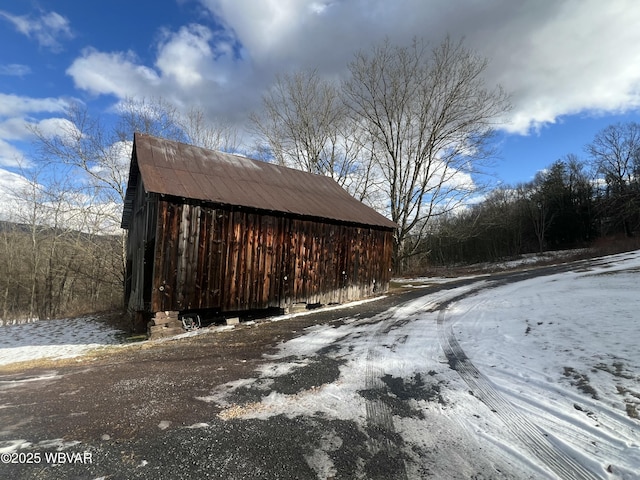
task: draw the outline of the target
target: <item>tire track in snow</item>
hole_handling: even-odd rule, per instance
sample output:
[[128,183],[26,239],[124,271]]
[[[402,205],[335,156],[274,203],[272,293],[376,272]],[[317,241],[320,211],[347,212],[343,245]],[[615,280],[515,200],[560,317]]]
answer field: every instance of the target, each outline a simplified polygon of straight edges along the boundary
[[[365,390],[376,395],[369,395],[365,396],[366,419],[367,425],[371,430],[369,437],[369,449],[375,455],[381,453],[389,459],[395,459],[398,455],[399,449],[392,439],[398,437],[393,421],[393,417],[390,407],[379,397],[386,392],[386,387],[382,381],[384,373],[381,367],[384,357],[380,350],[383,338],[388,339],[388,334],[398,320],[390,319],[390,323],[382,322],[370,339],[366,357],[365,380]],[[399,480],[408,480],[404,461],[400,458],[398,462],[392,462],[398,465],[398,470],[393,478]]]
[[486,377],[482,374],[465,354],[453,332],[452,323],[446,321],[446,308],[458,298],[442,303],[437,320],[439,342],[452,369],[457,371],[461,377],[471,389],[474,396],[486,405],[501,419],[508,429],[525,447],[551,470],[562,479],[589,480],[596,480],[600,478],[580,464],[576,460],[554,445],[543,431],[532,423],[498,392]]
[[[365,397],[366,422],[371,431],[369,437],[369,449],[374,455],[381,453],[396,464],[397,468],[392,478],[400,480],[409,480],[404,460],[398,457],[398,452],[402,451],[401,447],[394,442],[400,437],[395,428],[393,420],[393,414],[390,406],[381,399],[383,395],[387,395],[387,387],[382,380],[385,373],[382,367],[385,358],[384,349],[391,348],[398,343],[406,342],[406,335],[397,336],[390,333],[395,329],[416,319],[410,319],[403,307],[411,306],[410,311],[413,315],[424,310],[435,311],[448,296],[449,285],[436,294],[437,299],[431,295],[427,300],[423,297],[407,302],[391,310],[393,314],[377,320],[378,325],[369,338],[365,366],[365,390],[370,394]],[[470,280],[464,283],[475,284],[476,280]],[[461,295],[454,298],[460,298],[465,295]]]

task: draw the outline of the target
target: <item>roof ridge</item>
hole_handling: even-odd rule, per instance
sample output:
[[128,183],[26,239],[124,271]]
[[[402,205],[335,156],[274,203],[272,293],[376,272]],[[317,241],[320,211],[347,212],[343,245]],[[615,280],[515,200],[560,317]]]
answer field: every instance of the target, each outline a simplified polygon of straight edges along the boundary
[[377,227],[394,228],[395,224],[378,212],[353,197],[329,176],[307,172],[225,152],[216,151],[137,132],[134,135],[134,144],[122,226],[129,224],[127,216],[132,214],[125,206],[132,201],[139,171],[145,191],[225,205],[236,205],[256,209]]

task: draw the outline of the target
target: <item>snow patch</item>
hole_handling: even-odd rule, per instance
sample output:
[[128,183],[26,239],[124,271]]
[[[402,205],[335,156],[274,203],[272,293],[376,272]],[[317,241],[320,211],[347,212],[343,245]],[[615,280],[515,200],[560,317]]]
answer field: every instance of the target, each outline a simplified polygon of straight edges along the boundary
[[165,430],[170,427],[171,423],[170,421],[163,420],[158,424],[158,428],[161,430]]
[[[206,398],[224,407],[220,418],[268,418],[275,415],[324,417],[354,421],[364,427],[367,423],[367,390],[386,381],[399,388],[394,392],[386,391],[390,402],[415,386],[418,397],[407,400],[407,411],[390,411],[391,423],[412,451],[436,452],[438,460],[428,466],[434,476],[447,476],[446,465],[456,465],[457,473],[473,475],[481,464],[483,472],[491,471],[494,465],[507,465],[517,478],[549,477],[549,468],[510,432],[499,416],[478,399],[456,371],[451,369],[440,344],[438,328],[441,312],[438,306],[467,292],[472,294],[447,306],[446,321],[468,358],[508,404],[531,421],[555,447],[601,478],[631,479],[640,469],[640,402],[640,351],[637,347],[637,316],[640,306],[637,284],[640,279],[640,251],[590,261],[572,271],[499,285],[484,277],[466,286],[428,294],[369,319],[351,319],[336,325],[318,325],[306,330],[303,335],[281,344],[272,358],[274,363],[259,368],[258,377],[227,384]],[[305,366],[319,354],[341,359],[340,376],[334,381],[289,396],[265,388],[265,395],[258,401],[241,404],[227,402],[240,387],[260,389],[279,376],[288,375]],[[330,478],[335,474],[327,446],[308,453],[306,460],[320,478]]]
[[51,320],[1,327],[0,346],[0,366],[18,362],[47,358],[58,359],[76,357],[96,348],[112,345],[122,344],[123,333],[91,317],[82,317],[82,318]]

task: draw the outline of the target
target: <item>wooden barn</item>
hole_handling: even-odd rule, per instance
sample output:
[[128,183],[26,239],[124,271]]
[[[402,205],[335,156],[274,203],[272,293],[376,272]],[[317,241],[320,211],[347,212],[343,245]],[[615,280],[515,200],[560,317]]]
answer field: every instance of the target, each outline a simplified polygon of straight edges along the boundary
[[125,303],[143,325],[158,312],[172,312],[174,319],[178,313],[204,310],[225,313],[277,307],[285,310],[293,305],[339,303],[363,298],[387,290],[390,277],[394,223],[352,197],[330,178],[226,153],[217,152],[136,132],[121,227],[128,230],[125,290]]

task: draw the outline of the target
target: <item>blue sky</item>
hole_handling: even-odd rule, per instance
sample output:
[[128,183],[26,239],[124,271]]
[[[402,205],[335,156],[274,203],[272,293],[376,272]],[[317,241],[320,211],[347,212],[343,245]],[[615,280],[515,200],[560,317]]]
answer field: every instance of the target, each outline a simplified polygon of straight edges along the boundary
[[640,5],[634,0],[486,0],[216,0],[175,0],[147,1],[99,0],[83,2],[72,0],[39,0],[19,2],[0,1],[0,147],[0,185],[13,181],[18,158],[29,153],[30,135],[26,123],[54,129],[68,99],[82,100],[93,113],[103,114],[125,97],[159,96],[186,108],[196,105],[210,117],[246,126],[248,113],[260,106],[260,98],[276,73],[301,68],[315,68],[323,74],[340,78],[353,53],[385,38],[404,44],[416,35],[437,44],[446,35],[465,39],[466,44],[490,60],[486,81],[500,84],[511,94],[513,106],[509,124],[502,128],[498,144],[500,158],[493,169],[499,181],[510,184],[530,180],[536,172],[570,152],[586,159],[583,148],[604,126],[621,121],[640,121]]
[[617,112],[606,113],[600,112],[584,113],[562,116],[556,119],[554,123],[535,128],[525,135],[500,132],[497,145],[499,158],[495,161],[494,170],[499,182],[512,185],[526,182],[532,179],[538,171],[547,167],[557,160],[561,160],[569,154],[576,154],[581,161],[588,162],[589,158],[584,147],[593,140],[596,134],[609,125],[618,123],[635,122],[640,122],[640,113],[638,109],[630,109],[627,113]]

